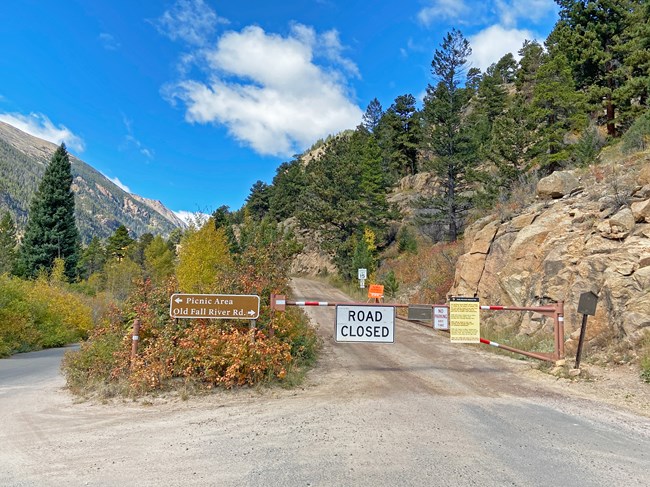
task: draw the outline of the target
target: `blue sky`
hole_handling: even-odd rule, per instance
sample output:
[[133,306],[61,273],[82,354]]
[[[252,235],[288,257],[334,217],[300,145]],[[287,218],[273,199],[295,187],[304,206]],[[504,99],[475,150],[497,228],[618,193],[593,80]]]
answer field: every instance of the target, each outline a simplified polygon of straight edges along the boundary
[[445,33],[455,26],[470,40],[473,50],[472,65],[483,69],[509,51],[515,54],[525,39],[544,40],[557,20],[557,5],[551,0],[423,0],[405,1],[324,0],[271,2],[258,0],[239,2],[215,0],[3,0],[0,18],[0,119],[32,134],[57,143],[65,141],[70,151],[134,194],[159,200],[176,212],[210,212],[224,204],[235,210],[241,207],[257,179],[270,183],[278,166],[326,136],[357,125],[370,100],[377,96],[385,110],[399,95],[410,93],[420,99],[431,80],[430,62]]

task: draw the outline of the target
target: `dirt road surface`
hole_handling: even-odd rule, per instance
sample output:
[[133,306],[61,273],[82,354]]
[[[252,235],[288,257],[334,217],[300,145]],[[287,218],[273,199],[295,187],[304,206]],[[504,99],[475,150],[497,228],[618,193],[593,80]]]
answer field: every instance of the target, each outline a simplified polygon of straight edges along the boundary
[[[333,342],[334,309],[314,306],[306,309],[323,340],[322,358],[300,389],[264,388],[217,392],[185,401],[170,395],[133,401],[81,402],[69,394],[56,367],[62,351],[38,352],[0,361],[0,486],[14,486],[492,486],[645,486],[650,485],[650,424],[646,402],[619,397],[614,384],[597,386],[560,381],[534,369],[531,363],[491,354],[471,346],[452,345],[440,332],[398,320],[395,344],[337,344]],[[323,283],[296,278],[293,298],[342,301],[348,298]]]

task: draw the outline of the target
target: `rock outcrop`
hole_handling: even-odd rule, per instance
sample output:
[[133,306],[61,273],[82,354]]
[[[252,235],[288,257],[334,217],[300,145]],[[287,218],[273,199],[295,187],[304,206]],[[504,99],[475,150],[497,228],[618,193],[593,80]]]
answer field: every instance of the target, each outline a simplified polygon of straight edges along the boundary
[[[565,304],[566,350],[568,354],[575,351],[581,320],[576,310],[580,293],[591,291],[599,296],[596,315],[589,320],[587,339],[596,345],[614,340],[633,346],[650,327],[650,156],[641,159],[622,168],[607,168],[609,175],[596,177],[586,169],[579,180],[574,172],[556,173],[538,183],[537,202],[508,221],[500,221],[497,216],[486,217],[472,224],[465,232],[465,251],[458,263],[452,294],[469,296],[478,295],[485,305],[536,306],[562,300]],[[520,335],[531,335],[551,332],[552,321],[531,313],[504,312],[489,318],[496,327],[516,327]]]

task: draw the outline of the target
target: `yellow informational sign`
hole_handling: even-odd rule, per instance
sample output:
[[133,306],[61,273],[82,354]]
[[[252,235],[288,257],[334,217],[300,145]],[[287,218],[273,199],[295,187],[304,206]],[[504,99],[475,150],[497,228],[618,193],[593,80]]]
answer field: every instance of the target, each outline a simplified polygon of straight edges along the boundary
[[480,306],[478,298],[460,297],[452,297],[450,301],[449,309],[450,338],[452,343],[480,343]]

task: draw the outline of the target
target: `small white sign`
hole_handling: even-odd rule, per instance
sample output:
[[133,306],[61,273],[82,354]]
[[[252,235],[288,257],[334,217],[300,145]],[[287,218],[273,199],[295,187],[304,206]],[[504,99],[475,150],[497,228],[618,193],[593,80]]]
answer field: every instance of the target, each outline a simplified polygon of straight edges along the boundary
[[377,343],[394,343],[395,308],[391,306],[362,306],[336,305],[336,321],[335,338],[336,342],[354,342]]
[[360,286],[361,289],[365,288],[365,280],[363,279],[361,279],[359,280]]
[[359,268],[358,271],[358,279],[361,280],[366,280],[367,278],[367,269],[363,268]]
[[434,329],[443,330],[449,330],[448,308],[444,307],[434,307]]

